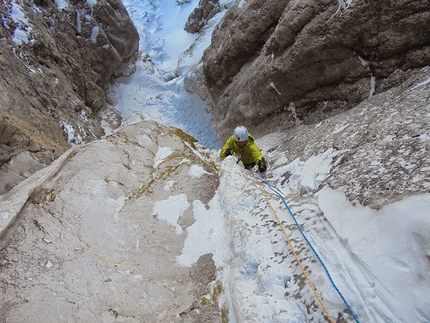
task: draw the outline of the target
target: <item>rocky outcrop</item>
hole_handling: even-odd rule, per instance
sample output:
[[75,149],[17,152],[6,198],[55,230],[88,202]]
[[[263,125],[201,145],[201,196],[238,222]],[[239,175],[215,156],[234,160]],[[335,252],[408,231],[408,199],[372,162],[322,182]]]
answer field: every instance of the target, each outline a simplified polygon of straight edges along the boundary
[[[325,184],[334,189],[342,189],[346,197],[351,201],[377,209],[409,196],[429,193],[428,177],[430,179],[430,159],[427,154],[430,149],[429,131],[430,117],[429,111],[430,91],[430,65],[417,72],[400,85],[366,99],[354,108],[329,118],[317,124],[301,125],[284,132],[274,132],[263,137],[263,141],[259,140],[258,144],[263,147],[271,168],[277,168],[285,159],[294,164],[299,160],[311,160],[315,156],[331,151],[335,157],[330,171],[321,186],[317,185],[316,192]],[[291,177],[291,172],[285,169],[283,175],[286,184],[296,188],[300,195],[304,195],[313,190],[306,187],[307,175],[303,171],[303,176]],[[316,163],[310,167],[314,172],[320,166]],[[276,136],[283,139],[277,141]]]
[[221,7],[218,0],[210,1],[212,0],[200,0],[198,5],[193,11],[188,18],[187,22],[184,29],[188,32],[193,33],[197,33],[206,25],[208,20],[221,11]]
[[266,133],[275,129],[285,129],[301,123],[313,123],[357,105],[365,99],[399,84],[413,74],[413,70],[430,64],[430,32],[427,27],[430,16],[430,3],[406,0],[386,1],[337,1],[331,0],[309,1],[274,1],[250,0],[233,4],[213,33],[211,44],[204,54],[200,70],[192,75],[200,75],[206,89],[198,93],[203,97],[208,97],[213,109],[214,122],[221,137],[229,135],[233,126],[240,124],[251,126],[255,133]]
[[100,322],[186,322],[221,322],[215,289],[216,269],[211,254],[197,255],[196,262],[187,267],[179,266],[175,259],[182,254],[189,227],[194,223],[194,215],[199,206],[205,211],[218,186],[217,170],[209,158],[209,152],[181,130],[151,122],[142,122],[124,128],[115,134],[87,144],[74,146],[48,166],[19,184],[0,198],[0,279],[0,321],[52,322],[61,317],[73,318],[73,321]]
[[14,157],[30,152],[30,156],[42,165],[47,165],[72,145],[92,140],[101,136],[104,132],[96,114],[105,107],[106,91],[111,81],[123,73],[128,73],[129,63],[137,55],[139,36],[120,0],[105,0],[94,2],[74,1],[70,3],[39,0],[34,2],[26,1],[19,2],[9,1],[0,4],[0,12],[3,23],[0,27],[0,161],[1,194],[25,177],[23,173],[17,174],[11,182],[5,180],[4,176],[12,166]]

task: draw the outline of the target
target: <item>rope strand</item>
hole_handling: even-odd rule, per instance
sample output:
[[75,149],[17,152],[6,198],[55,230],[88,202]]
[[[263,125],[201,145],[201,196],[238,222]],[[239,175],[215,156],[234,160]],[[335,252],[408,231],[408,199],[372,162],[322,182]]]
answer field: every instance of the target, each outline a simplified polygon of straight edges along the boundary
[[324,311],[327,316],[328,320],[332,323],[336,323],[335,322],[332,317],[325,305],[322,299],[311,280],[308,274],[302,264],[298,256],[295,251],[294,247],[291,242],[285,228],[282,223],[277,213],[270,202],[268,195],[266,191],[263,183],[259,182],[257,182],[261,185],[267,202],[275,216],[281,229],[296,260],[306,279],[308,283],[315,295],[317,299]]
[[[354,312],[349,304],[334,282],[327,268],[321,258],[304,233],[301,228],[296,218],[291,210],[288,205],[284,197],[268,183],[264,180],[260,178],[256,178],[254,175],[254,178],[258,180],[258,182],[263,188],[263,190],[266,196],[267,201],[267,193],[262,183],[264,183],[275,193],[281,198],[283,202],[293,219],[299,231],[305,240],[316,256],[320,263],[324,269],[332,285],[335,289],[341,298],[356,322],[360,323],[357,316]],[[278,216],[273,209],[270,203],[269,204],[276,216],[280,224],[283,231],[285,230],[280,221]],[[330,315],[329,318],[330,320]]]

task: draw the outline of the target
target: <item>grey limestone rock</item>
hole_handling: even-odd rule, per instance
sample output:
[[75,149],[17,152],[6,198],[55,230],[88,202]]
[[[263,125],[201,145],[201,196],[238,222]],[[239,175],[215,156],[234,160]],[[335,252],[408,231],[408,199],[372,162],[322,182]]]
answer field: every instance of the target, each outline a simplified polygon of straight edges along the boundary
[[[13,157],[27,151],[36,159],[47,165],[72,145],[90,141],[103,135],[104,131],[99,121],[98,112],[106,106],[106,91],[111,81],[125,71],[137,55],[139,36],[122,3],[118,0],[101,0],[90,6],[87,1],[72,1],[61,6],[52,1],[8,1],[0,3],[0,12],[3,23],[0,27],[0,167],[4,165],[3,172]],[[1,179],[2,186],[10,184]]]
[[243,124],[261,129],[261,133],[268,133],[276,124],[285,129],[304,123],[310,124],[349,109],[371,96],[387,90],[407,79],[414,70],[430,64],[430,33],[427,27],[430,16],[430,2],[402,0],[390,1],[336,1],[330,0],[308,1],[273,1],[252,0],[244,2],[236,2],[228,11],[213,33],[211,44],[203,55],[201,79],[210,95],[209,99],[215,118],[214,122],[221,137],[227,137],[234,125]]
[[221,11],[221,7],[218,0],[210,1],[212,0],[200,0],[199,4],[193,11],[188,18],[187,22],[185,26],[185,30],[191,33],[196,33],[200,31],[206,24],[209,19],[210,19],[216,14]]

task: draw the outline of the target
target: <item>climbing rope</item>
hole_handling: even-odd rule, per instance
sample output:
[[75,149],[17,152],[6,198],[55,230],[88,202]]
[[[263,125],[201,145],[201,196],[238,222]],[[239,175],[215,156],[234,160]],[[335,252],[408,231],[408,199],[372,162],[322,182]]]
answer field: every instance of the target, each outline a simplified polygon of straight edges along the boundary
[[316,289],[304,267],[301,262],[294,248],[284,226],[277,213],[273,207],[270,201],[266,190],[263,183],[259,181],[256,181],[261,185],[267,202],[275,216],[281,229],[294,256],[307,281],[324,311],[326,314],[330,322],[333,323],[335,322],[332,317],[325,305],[321,297]]
[[266,190],[264,184],[265,184],[275,193],[281,198],[283,202],[293,219],[298,229],[301,234],[316,256],[320,263],[324,269],[332,285],[335,289],[341,298],[353,317],[356,322],[360,323],[356,315],[347,301],[334,282],[327,268],[321,258],[316,251],[302,230],[296,218],[291,210],[288,205],[284,197],[268,183],[262,179],[255,177],[254,173],[252,173],[255,178],[262,188],[267,202],[275,215],[280,226],[283,232],[292,251],[295,258],[307,280],[316,297],[321,305],[329,320],[329,321],[334,323],[333,319],[329,313],[317,291],[310,279],[294,250],[285,228],[282,223],[278,215],[271,204]]

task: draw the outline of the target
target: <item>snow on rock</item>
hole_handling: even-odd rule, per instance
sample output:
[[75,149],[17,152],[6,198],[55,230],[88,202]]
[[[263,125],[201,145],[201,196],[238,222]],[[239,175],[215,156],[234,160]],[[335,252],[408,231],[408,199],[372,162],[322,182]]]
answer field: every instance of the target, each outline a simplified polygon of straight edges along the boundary
[[352,206],[341,190],[333,191],[326,187],[318,193],[319,204],[326,217],[356,259],[360,261],[367,278],[373,284],[372,289],[373,298],[384,299],[389,311],[401,322],[407,322],[411,316],[411,309],[420,309],[422,316],[429,317],[428,287],[430,283],[430,278],[428,274],[428,255],[430,251],[430,240],[427,234],[430,229],[430,220],[428,216],[428,211],[430,204],[430,194],[412,196],[384,207],[380,210],[375,210],[359,205]]
[[175,226],[177,235],[182,233],[182,228],[177,222],[180,217],[189,207],[189,203],[185,194],[179,194],[181,195],[171,196],[166,200],[158,201],[155,204],[153,209],[154,217],[161,219],[174,226]]
[[250,173],[237,165],[233,158],[229,158],[223,163],[220,175],[220,183],[221,203],[227,219],[230,238],[230,256],[226,261],[225,273],[227,284],[226,288],[231,299],[230,317],[233,322],[302,322],[306,320],[306,316],[303,312],[310,303],[306,304],[306,300],[298,300],[298,297],[283,297],[285,293],[298,296],[300,292],[300,288],[294,275],[301,275],[298,271],[287,272],[287,268],[291,266],[287,248],[265,202],[261,189],[256,179],[252,177]]
[[[218,14],[208,26],[202,29],[200,35],[193,35],[185,31],[184,27],[189,15],[198,6],[199,0],[187,1],[183,3],[160,0],[147,2],[135,0],[124,0],[123,2],[140,34],[139,49],[143,52],[136,63],[136,72],[126,78],[120,79],[111,87],[110,93],[117,101],[115,107],[124,117],[124,124],[130,124],[137,121],[150,119],[180,128],[197,139],[209,149],[217,149],[221,143],[212,125],[212,115],[208,113],[207,103],[194,94],[188,92],[184,87],[184,80],[190,70],[200,59],[205,49],[210,43],[210,36],[218,21],[222,18],[223,14]],[[220,5],[224,8],[232,0],[220,1]]]
[[[331,316],[339,323],[355,321],[333,282],[362,322],[430,322],[428,258],[430,245],[428,237],[429,181],[429,67],[423,68],[404,83],[385,93],[375,94],[354,109],[314,125],[301,125],[286,132],[274,132],[256,140],[268,160],[268,171],[264,174],[248,172],[230,156],[218,166],[217,152],[207,150],[185,132],[146,119],[171,123],[200,138],[210,148],[219,148],[220,143],[212,127],[203,102],[184,92],[182,86],[183,75],[200,56],[208,40],[178,33],[179,42],[170,42],[179,23],[170,18],[186,17],[197,1],[169,7],[164,1],[126,1],[135,19],[144,20],[142,44],[151,55],[143,54],[137,64],[136,73],[116,84],[118,105],[128,125],[97,142],[72,148],[49,167],[41,170],[1,198],[0,215],[3,237],[0,257],[3,315],[20,321],[45,322],[63,316],[87,321],[168,322],[297,322],[326,322],[326,315],[293,254],[294,250]],[[339,7],[348,8],[354,1],[339,1]],[[288,207],[271,188],[275,189],[287,202]],[[138,5],[149,9],[142,16]],[[174,52],[184,53],[177,60]],[[286,237],[276,217],[285,229]]]
[[[175,260],[181,254],[187,234],[185,230],[193,224],[193,210],[205,209],[205,204],[211,200],[218,185],[217,176],[191,177],[191,166],[203,167],[208,174],[217,174],[203,148],[179,130],[148,121],[128,126],[101,140],[85,145],[75,146],[49,166],[35,173],[0,199],[0,220],[2,225],[1,276],[2,291],[0,298],[5,319],[15,321],[48,322],[62,317],[88,321],[167,322],[190,322],[220,320],[218,305],[209,300],[202,306],[199,301],[207,292],[205,287],[215,279],[215,268],[210,254],[198,254],[187,267],[180,267]],[[171,152],[171,156],[154,168],[154,155],[158,150],[158,144]],[[199,157],[192,151],[200,151]],[[6,233],[7,225],[13,225]]]
[[210,253],[213,254],[214,261],[217,267],[223,267],[225,262],[225,255],[228,251],[227,245],[228,243],[227,228],[219,198],[219,192],[217,192],[211,201],[206,205],[199,200],[193,201],[193,214],[195,222],[191,226],[187,228],[187,237],[181,255],[177,257],[178,263],[183,266],[191,267],[202,255]]
[[[18,297],[29,301],[9,308],[10,315],[22,318],[33,308],[46,308],[41,299],[52,304],[50,313],[41,315],[40,322],[47,321],[61,310],[63,314],[109,321],[116,317],[158,321],[179,322],[184,318],[197,322],[219,321],[220,317],[231,322],[325,322],[328,314],[339,323],[354,322],[353,312],[361,322],[429,322],[428,260],[430,242],[426,234],[430,228],[427,216],[430,205],[428,190],[429,169],[428,92],[425,84],[430,72],[428,68],[389,93],[374,95],[356,108],[315,125],[302,125],[289,131],[269,134],[256,140],[267,159],[269,167],[265,174],[247,171],[230,156],[218,164],[217,152],[207,150],[183,131],[151,121],[129,125],[97,142],[72,148],[62,160],[28,178],[22,185],[3,197],[0,211],[2,223],[18,222],[0,253],[4,264],[0,282],[16,284],[0,296],[2,303],[8,304]],[[327,311],[320,304],[309,282],[313,284]],[[294,253],[298,256],[304,272],[300,267]]]
[[[269,169],[264,179],[283,195],[306,235],[314,246],[337,285],[361,321],[384,322],[428,322],[430,317],[428,300],[430,296],[428,268],[428,258],[430,241],[424,233],[429,230],[428,212],[430,205],[428,190],[429,168],[429,155],[428,126],[430,118],[426,84],[430,70],[427,66],[403,84],[383,94],[375,95],[353,109],[338,116],[332,117],[317,125],[303,125],[291,130],[287,134],[279,133],[270,134],[256,140],[269,161]],[[334,317],[343,312],[342,318],[348,322],[354,321],[341,304],[325,273],[314,259],[315,265],[309,265],[311,275]],[[315,257],[304,246],[300,248],[300,258]],[[294,223],[287,217],[282,218],[290,228]],[[278,202],[281,215],[288,210]],[[300,247],[305,239],[299,237]],[[303,302],[303,294],[299,302]]]
[[152,167],[156,168],[159,164],[163,162],[165,158],[169,156],[172,152],[172,150],[168,147],[159,147],[155,156],[154,162],[154,166]]
[[[322,321],[326,314],[314,294],[294,256],[293,251],[298,254],[302,264],[332,317],[341,318],[347,322],[352,322],[352,316],[346,313],[346,306],[331,284],[329,278],[309,245],[305,242],[287,208],[282,201],[263,181],[259,174],[253,174],[237,164],[233,158],[227,158],[220,168],[220,202],[226,218],[229,244],[223,249],[224,261],[222,274],[226,289],[225,302],[229,304],[230,322],[287,322]],[[353,263],[353,257],[345,251],[343,242],[330,227],[318,205],[316,200],[310,192],[293,192],[281,195],[289,198],[288,205],[293,209],[298,222],[307,233],[320,252],[320,246],[325,260],[329,258],[330,269],[335,279],[343,288],[343,292],[348,299],[352,299],[352,304],[366,317],[364,301],[355,297],[362,292],[354,283],[344,285],[345,279],[350,277],[347,272],[339,272],[339,268],[345,261]],[[321,175],[315,170],[305,174],[301,168],[302,175],[315,179],[326,173],[326,167],[320,169]],[[309,159],[310,163],[326,159],[326,154]],[[341,252],[332,257],[330,251],[335,247],[340,248]],[[286,237],[277,219],[277,215],[287,233]],[[274,166],[273,172],[279,170]]]
[[[272,171],[273,176],[272,180],[278,180],[284,177],[286,173],[292,174],[291,175],[288,180],[288,188],[284,187],[288,190],[287,193],[302,194],[314,192],[319,186],[330,174],[331,169],[333,165],[333,160],[336,160],[338,156],[342,153],[331,148],[320,155],[312,156],[304,162],[299,159],[297,159],[286,165],[278,167]],[[286,162],[286,159],[281,158],[280,161],[275,161],[273,166],[276,166]]]
[[197,165],[193,165],[190,170],[189,175],[194,178],[200,178],[202,175],[207,174],[211,174],[207,172],[202,167]]

